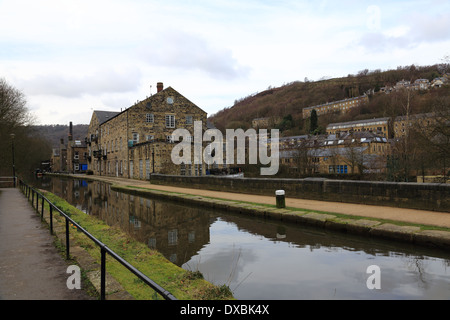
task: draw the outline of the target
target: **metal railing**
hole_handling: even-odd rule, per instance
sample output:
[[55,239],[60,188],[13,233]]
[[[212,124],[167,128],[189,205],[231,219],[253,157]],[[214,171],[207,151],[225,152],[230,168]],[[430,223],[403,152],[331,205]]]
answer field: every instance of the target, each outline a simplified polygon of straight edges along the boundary
[[106,255],[107,253],[159,294],[166,300],[177,300],[171,293],[160,286],[109,248],[103,243],[97,239],[72,219],[65,213],[57,207],[41,193],[21,180],[19,182],[19,186],[29,201],[31,195],[31,205],[39,212],[39,198],[41,198],[41,219],[43,219],[44,213],[44,203],[47,202],[49,206],[50,222],[50,233],[53,234],[53,211],[55,211],[65,218],[66,254],[66,258],[70,260],[70,253],[69,222],[73,224],[78,230],[82,232],[96,244],[101,249],[101,265],[100,269],[101,273],[100,280],[100,299],[105,301],[106,291]]

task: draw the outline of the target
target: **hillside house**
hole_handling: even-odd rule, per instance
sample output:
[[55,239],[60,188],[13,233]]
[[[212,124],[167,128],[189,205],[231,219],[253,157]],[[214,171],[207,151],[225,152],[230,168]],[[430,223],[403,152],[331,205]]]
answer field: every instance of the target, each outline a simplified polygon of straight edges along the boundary
[[303,119],[309,118],[313,109],[317,111],[317,115],[321,115],[329,113],[338,112],[346,113],[351,109],[362,105],[368,103],[369,99],[367,95],[363,95],[358,97],[331,102],[315,106],[304,108],[302,113],[303,115]]
[[343,133],[358,132],[362,132],[366,131],[375,133],[381,135],[386,138],[392,137],[392,131],[390,118],[386,117],[384,118],[379,118],[363,120],[345,122],[337,123],[332,123],[327,126],[326,131],[328,135]]
[[386,165],[386,159],[389,152],[389,144],[387,138],[368,131],[362,131],[350,133],[335,134],[316,136],[310,136],[297,140],[297,144],[284,145],[280,150],[280,164],[285,166],[297,173],[304,174],[342,174],[379,173],[384,172]]

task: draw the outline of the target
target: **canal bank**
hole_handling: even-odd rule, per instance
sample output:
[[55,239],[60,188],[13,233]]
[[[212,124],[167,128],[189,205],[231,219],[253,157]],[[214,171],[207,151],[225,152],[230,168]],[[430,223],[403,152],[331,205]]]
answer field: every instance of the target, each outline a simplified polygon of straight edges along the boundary
[[216,210],[224,210],[241,214],[291,223],[329,229],[341,232],[398,241],[406,242],[418,245],[436,247],[446,250],[450,250],[450,214],[443,212],[372,206],[292,199],[286,198],[286,209],[279,209],[275,208],[275,197],[256,196],[239,193],[231,193],[153,185],[146,181],[133,180],[109,177],[78,175],[67,175],[68,177],[81,179],[107,182],[111,184],[113,190],[144,196],[150,196],[172,201],[210,208]]
[[[151,279],[173,294],[180,300],[234,300],[232,293],[226,285],[217,286],[204,279],[201,273],[180,268],[165,258],[161,253],[130,237],[119,228],[110,226],[96,217],[86,214],[62,198],[45,190],[41,190],[43,196],[55,206],[60,209],[79,225],[88,230],[91,236],[87,236],[71,223],[67,223],[62,216],[51,212],[48,203],[41,204],[36,200],[37,208],[31,210],[36,212],[40,217],[41,221],[51,226],[51,233],[55,238],[54,244],[63,251],[67,250],[67,243],[70,243],[70,256],[65,260],[79,266],[86,284],[100,294],[101,260],[99,247],[93,243],[91,237],[94,237],[103,243],[118,256],[132,265],[145,275],[150,275]],[[107,254],[105,270],[106,289],[105,296],[106,300],[159,300],[163,299],[158,293],[141,281],[125,267],[112,257]],[[66,238],[69,228],[69,240]],[[30,200],[33,204],[33,195]]]

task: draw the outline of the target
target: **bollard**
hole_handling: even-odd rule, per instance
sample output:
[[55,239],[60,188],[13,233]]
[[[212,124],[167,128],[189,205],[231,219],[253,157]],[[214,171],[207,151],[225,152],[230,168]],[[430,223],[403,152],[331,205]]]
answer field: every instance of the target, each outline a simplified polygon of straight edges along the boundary
[[278,190],[274,193],[276,193],[276,204],[277,208],[285,208],[285,191],[283,190]]

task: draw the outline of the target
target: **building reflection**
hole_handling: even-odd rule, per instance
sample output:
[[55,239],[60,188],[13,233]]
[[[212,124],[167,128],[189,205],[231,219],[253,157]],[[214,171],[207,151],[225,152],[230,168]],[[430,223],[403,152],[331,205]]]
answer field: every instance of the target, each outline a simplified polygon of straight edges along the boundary
[[87,214],[94,216],[104,221],[110,226],[117,227],[126,232],[138,241],[145,243],[151,248],[157,250],[173,263],[180,266],[191,259],[202,247],[210,241],[210,234],[209,229],[211,222],[210,215],[202,209],[174,204],[115,191],[111,189],[111,185],[100,182],[86,182],[82,180],[54,179],[48,190],[64,198],[71,204]]
[[81,180],[53,178],[51,182],[45,181],[46,189],[60,196],[83,212],[97,217],[105,221],[108,225],[120,228],[125,231],[137,240],[160,252],[173,263],[180,266],[189,261],[204,247],[210,243],[210,229],[212,224],[219,219],[235,226],[240,230],[269,239],[274,242],[285,242],[299,248],[307,248],[311,251],[325,248],[329,251],[337,251],[341,250],[363,252],[371,255],[386,256],[395,255],[400,251],[406,254],[414,254],[418,259],[433,252],[434,256],[444,258],[448,266],[450,262],[448,253],[428,248],[419,248],[411,244],[400,243],[336,232],[320,228],[300,226],[293,224],[283,224],[278,220],[260,219],[230,212],[218,212],[191,206],[136,196],[112,190],[110,185],[100,182],[86,182]]

